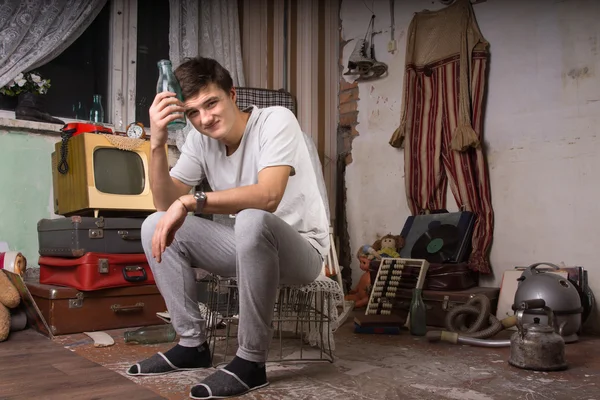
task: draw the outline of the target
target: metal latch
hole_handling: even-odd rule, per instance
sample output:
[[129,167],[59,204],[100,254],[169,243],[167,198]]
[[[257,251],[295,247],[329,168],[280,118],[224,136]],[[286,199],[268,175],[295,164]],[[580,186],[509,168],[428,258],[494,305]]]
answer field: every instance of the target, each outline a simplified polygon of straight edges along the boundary
[[82,292],[78,292],[75,299],[69,299],[69,308],[81,308],[83,305],[84,294]]
[[449,296],[445,295],[443,300],[442,307],[443,310],[446,311],[448,310],[449,300]]
[[88,236],[92,239],[102,239],[103,237],[103,229],[89,229]]
[[450,310],[456,306],[457,302],[451,302],[449,299],[451,298],[447,295],[443,298],[442,308],[444,311],[448,311]]
[[101,274],[108,274],[109,272],[109,263],[108,259],[99,259],[98,262],[98,272]]

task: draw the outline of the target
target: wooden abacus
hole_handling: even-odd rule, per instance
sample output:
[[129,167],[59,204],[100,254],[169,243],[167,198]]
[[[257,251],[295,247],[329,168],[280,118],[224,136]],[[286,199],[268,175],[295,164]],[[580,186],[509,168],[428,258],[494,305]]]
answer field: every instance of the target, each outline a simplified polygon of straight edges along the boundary
[[406,278],[403,278],[403,271],[405,267],[418,268],[419,273],[414,286],[412,288],[422,289],[429,265],[428,261],[423,259],[389,258],[382,258],[380,266],[375,280],[372,284],[373,287],[370,296],[365,315],[391,315],[393,310],[394,304],[397,295],[398,287],[406,288],[406,285],[401,285]]

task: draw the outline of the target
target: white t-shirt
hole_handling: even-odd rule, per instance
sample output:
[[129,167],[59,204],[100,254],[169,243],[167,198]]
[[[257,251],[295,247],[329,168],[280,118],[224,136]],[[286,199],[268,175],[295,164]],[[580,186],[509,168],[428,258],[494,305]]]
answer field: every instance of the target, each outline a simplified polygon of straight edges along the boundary
[[296,118],[290,110],[284,107],[277,106],[260,109],[254,106],[238,149],[228,157],[225,145],[193,129],[189,132],[178,161],[170,172],[171,176],[190,186],[196,186],[206,177],[212,190],[219,191],[258,183],[258,174],[264,167],[286,165],[293,168],[282,199],[275,214],[294,228],[325,257],[329,249],[329,224],[324,201],[320,193],[317,173],[322,180],[322,172],[314,165],[302,131]]

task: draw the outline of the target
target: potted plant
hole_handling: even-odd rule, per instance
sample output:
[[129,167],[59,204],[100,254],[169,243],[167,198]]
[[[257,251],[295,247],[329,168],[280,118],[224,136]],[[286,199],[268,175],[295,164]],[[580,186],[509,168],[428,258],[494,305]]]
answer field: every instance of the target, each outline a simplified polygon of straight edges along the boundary
[[45,110],[45,95],[51,86],[50,79],[43,79],[41,75],[36,71],[29,71],[31,72],[19,73],[14,80],[0,89],[0,94],[11,97],[17,97],[17,102],[15,112],[16,119],[20,119],[58,123],[64,123],[64,122],[50,116]]

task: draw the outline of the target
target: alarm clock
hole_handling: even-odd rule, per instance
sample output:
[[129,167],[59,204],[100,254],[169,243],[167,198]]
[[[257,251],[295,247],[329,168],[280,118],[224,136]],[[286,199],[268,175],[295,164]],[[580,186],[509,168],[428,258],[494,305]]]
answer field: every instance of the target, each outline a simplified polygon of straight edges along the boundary
[[143,124],[138,122],[134,122],[134,123],[129,124],[126,129],[126,133],[127,137],[138,139],[145,139],[146,137],[146,133]]

